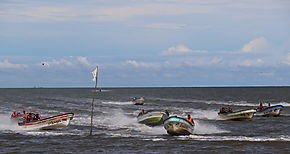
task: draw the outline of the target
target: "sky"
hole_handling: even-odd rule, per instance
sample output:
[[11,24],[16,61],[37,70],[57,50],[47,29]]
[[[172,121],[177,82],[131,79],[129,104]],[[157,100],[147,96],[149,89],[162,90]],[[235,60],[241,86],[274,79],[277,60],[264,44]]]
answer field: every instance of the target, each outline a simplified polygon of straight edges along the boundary
[[98,83],[100,87],[179,87],[212,86],[290,86],[290,0],[243,0],[239,1],[225,0],[91,0],[51,0],[47,1],[31,0],[0,0],[0,88],[55,87],[94,87],[91,72],[99,65],[99,79]]

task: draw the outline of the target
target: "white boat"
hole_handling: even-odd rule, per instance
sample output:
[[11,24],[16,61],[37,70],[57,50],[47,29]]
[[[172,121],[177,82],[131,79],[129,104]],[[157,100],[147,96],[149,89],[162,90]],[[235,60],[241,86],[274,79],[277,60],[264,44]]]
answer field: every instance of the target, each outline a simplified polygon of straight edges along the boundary
[[134,105],[143,105],[145,100],[143,97],[139,97],[138,99],[138,97],[134,97],[133,100]]
[[227,120],[234,120],[249,119],[253,118],[254,114],[255,112],[256,114],[256,110],[254,109],[247,109],[249,110],[244,110],[233,112],[225,112],[223,113],[219,112],[218,114],[220,118]]
[[281,111],[284,107],[285,106],[279,105],[275,105],[277,106],[272,106],[264,108],[261,110],[257,110],[256,114],[254,115],[261,116],[279,116]]
[[169,117],[169,115],[168,111],[164,110],[149,110],[144,113],[140,113],[137,117],[137,121],[140,123],[145,124],[149,126],[154,126],[163,124],[163,121]]
[[71,119],[72,120],[74,116],[74,114],[72,113],[64,113],[66,114],[62,114],[46,118],[38,120],[34,120],[27,122],[25,120],[21,121],[18,122],[19,127],[23,128],[24,129],[53,129],[61,127],[64,127],[69,125]]
[[180,117],[175,116],[171,116],[173,117],[170,117],[164,121],[164,127],[166,130],[168,134],[173,135],[188,135],[193,134],[194,126],[195,125],[191,123],[185,119]]

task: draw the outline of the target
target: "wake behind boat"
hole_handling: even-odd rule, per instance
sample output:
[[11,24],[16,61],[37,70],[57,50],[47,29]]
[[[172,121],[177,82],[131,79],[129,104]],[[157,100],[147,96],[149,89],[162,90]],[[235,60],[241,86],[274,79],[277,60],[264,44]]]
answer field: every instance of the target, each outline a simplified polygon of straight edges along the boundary
[[253,118],[254,114],[255,112],[256,114],[256,110],[254,109],[243,110],[234,112],[230,111],[223,111],[223,107],[220,112],[218,114],[220,118],[227,120],[234,120],[249,119]]
[[172,116],[170,117],[164,121],[164,127],[166,130],[168,134],[173,135],[188,135],[193,134],[194,127],[194,123],[189,122],[188,120],[180,117],[174,116]]
[[255,115],[260,116],[279,116],[280,114],[280,113],[284,107],[283,105],[274,105],[276,106],[272,106],[264,108],[258,109]]
[[145,112],[146,111],[142,110],[137,117],[138,122],[144,124],[148,125],[149,126],[154,126],[163,124],[163,121],[169,117],[169,115],[168,111],[164,110],[149,110]]

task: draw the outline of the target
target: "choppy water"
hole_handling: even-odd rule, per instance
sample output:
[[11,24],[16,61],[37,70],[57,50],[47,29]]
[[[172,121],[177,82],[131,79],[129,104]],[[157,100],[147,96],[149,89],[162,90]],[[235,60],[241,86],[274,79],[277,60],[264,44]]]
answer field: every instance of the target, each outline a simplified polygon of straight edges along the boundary
[[[103,89],[102,93],[97,93],[95,105],[93,136],[88,136],[90,127],[90,106],[92,99],[92,89],[48,89],[44,88],[24,89],[0,89],[0,130],[1,134],[0,141],[1,152],[7,153],[11,152],[24,153],[32,152],[83,153],[156,153],[191,153],[195,152],[210,153],[242,153],[246,152],[257,153],[275,153],[273,152],[285,153],[290,151],[290,123],[289,119],[290,111],[290,87],[261,87],[259,88],[113,88]],[[167,109],[172,114],[183,116],[187,114],[191,114],[196,122],[196,126],[194,131],[195,135],[183,136],[168,136],[163,126],[155,127],[150,127],[137,123],[136,117],[140,109]],[[19,107],[23,107],[29,109],[38,111],[45,117],[68,112],[75,112],[75,117],[69,126],[55,130],[33,130],[25,131],[20,129],[16,124],[11,122],[9,118],[11,111]],[[256,108],[261,101],[266,103],[279,104],[286,106],[280,117],[255,117],[251,120],[237,121],[229,121],[221,120],[217,117],[217,113],[220,107],[230,105],[235,110],[252,108]],[[130,99],[136,96],[143,96],[146,100],[144,106],[134,106]]]

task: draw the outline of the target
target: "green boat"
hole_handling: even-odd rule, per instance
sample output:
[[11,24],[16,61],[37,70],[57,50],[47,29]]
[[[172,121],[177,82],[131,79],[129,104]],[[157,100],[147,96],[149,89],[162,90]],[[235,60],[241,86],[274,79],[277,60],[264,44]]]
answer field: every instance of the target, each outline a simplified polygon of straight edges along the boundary
[[149,110],[144,113],[140,113],[137,117],[138,122],[144,124],[145,124],[149,126],[155,126],[163,124],[163,121],[169,117],[169,112],[165,110]]

